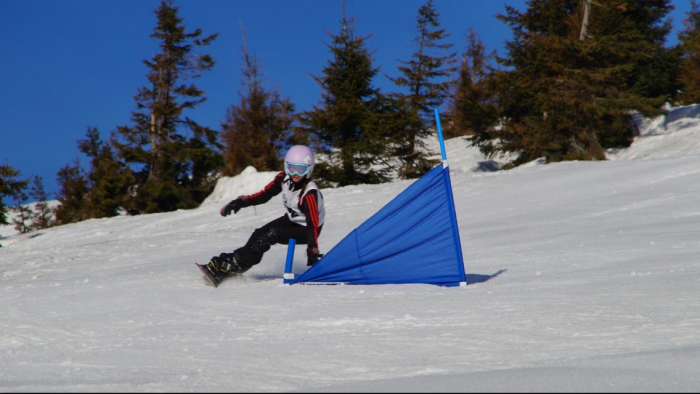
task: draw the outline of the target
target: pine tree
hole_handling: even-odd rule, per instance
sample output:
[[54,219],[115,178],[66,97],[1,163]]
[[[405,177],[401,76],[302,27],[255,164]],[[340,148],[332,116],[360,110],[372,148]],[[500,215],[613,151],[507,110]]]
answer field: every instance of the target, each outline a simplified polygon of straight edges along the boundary
[[[663,106],[676,95],[680,85],[676,82],[680,71],[680,54],[677,48],[666,48],[664,44],[671,29],[671,22],[667,15],[673,9],[670,0],[614,0],[599,6],[593,6],[591,24],[591,36],[582,41],[583,47],[582,52],[589,55],[593,61],[586,66],[607,78],[601,82],[597,80],[593,80],[602,92],[597,95],[600,103],[598,111],[602,124],[596,134],[602,148],[628,147],[637,131],[632,127],[631,112],[634,111],[646,117],[654,117],[664,113]],[[609,70],[609,76],[598,70]],[[614,83],[624,82],[619,88]]]
[[126,204],[128,195],[133,179],[133,171],[116,158],[111,143],[102,141],[98,129],[93,127],[87,127],[86,138],[78,141],[78,149],[90,159],[90,170],[85,174],[88,182],[88,192],[84,203],[85,213],[88,218],[116,217]]
[[444,53],[454,45],[441,42],[450,36],[444,29],[440,28],[439,15],[436,11],[433,0],[428,0],[418,11],[416,27],[418,34],[413,40],[416,50],[409,61],[400,61],[399,71],[403,76],[396,78],[389,77],[396,85],[408,89],[408,94],[393,94],[394,99],[400,99],[406,110],[406,126],[402,131],[395,153],[402,163],[399,173],[400,178],[418,178],[430,170],[436,162],[428,158],[430,155],[425,146],[424,140],[432,134],[431,129],[434,123],[434,109],[442,104],[448,95],[451,74],[455,71],[456,53]]
[[[21,233],[26,233],[35,230],[51,227],[53,224],[53,212],[49,207],[47,201],[47,195],[44,189],[42,176],[32,176],[27,182],[27,186],[31,181],[31,187],[27,194],[24,189],[18,191],[15,196],[16,204],[9,209],[17,214],[12,221],[15,229]],[[34,202],[34,208],[31,207],[30,200]]]
[[510,153],[517,154],[516,165],[544,156],[553,161],[572,159],[602,158],[604,154],[591,130],[586,127],[587,122],[579,123],[580,112],[592,98],[589,91],[579,78],[587,75],[578,63],[577,49],[578,35],[570,26],[571,15],[575,7],[574,1],[531,0],[525,13],[521,13],[512,7],[506,6],[506,14],[496,16],[509,25],[513,31],[513,41],[506,41],[507,57],[496,59],[503,69],[492,75],[492,82],[498,97],[499,116],[502,120],[500,127],[485,133],[479,132],[473,140],[485,154]]
[[683,22],[685,28],[679,33],[680,49],[682,52],[682,69],[679,78],[679,82],[682,86],[682,92],[678,98],[678,103],[684,105],[700,103],[700,4],[695,0],[691,0],[691,8]]
[[629,145],[633,136],[630,120],[630,111],[637,111],[648,117],[662,113],[661,107],[666,97],[647,97],[642,94],[642,76],[648,75],[641,65],[658,44],[658,40],[651,43],[645,41],[651,36],[644,31],[655,31],[652,25],[664,15],[665,1],[640,1],[614,0],[594,9],[588,28],[588,34],[581,39],[582,3],[578,1],[530,0],[526,11],[522,13],[507,5],[505,14],[497,17],[512,27],[514,39],[506,43],[507,56],[496,60],[504,68],[492,76],[502,122],[499,128],[490,131],[488,140],[483,141],[479,147],[501,153],[517,154],[516,165],[545,156],[549,161],[572,160],[605,160],[604,148]]
[[618,0],[612,4],[615,8],[604,8],[598,12],[605,13],[611,10],[615,15],[622,14],[622,19],[615,18],[613,23],[621,23],[613,26],[621,35],[629,34],[629,40],[635,42],[636,50],[632,53],[634,64],[630,80],[630,86],[634,94],[646,98],[662,98],[666,102],[670,99],[675,97],[680,86],[677,81],[680,73],[680,53],[677,47],[668,47],[664,44],[672,30],[672,20],[667,16],[674,8],[671,0]]
[[30,224],[33,212],[28,204],[29,200],[29,196],[24,191],[20,191],[16,196],[15,199],[17,203],[9,209],[16,214],[12,221],[14,227],[16,231],[23,234],[31,231]]
[[372,57],[365,45],[367,37],[355,37],[352,22],[343,16],[340,33],[336,35],[329,34],[333,44],[327,45],[333,57],[322,70],[322,76],[313,76],[322,88],[322,102],[320,107],[314,105],[313,110],[304,112],[300,119],[302,131],[307,132],[315,139],[317,154],[321,153],[328,158],[317,164],[313,176],[325,186],[341,186],[366,183],[380,183],[388,181],[391,168],[388,161],[389,154],[388,150],[389,138],[397,131],[390,128],[396,127],[396,109],[371,82],[379,70],[372,65]]
[[82,168],[78,159],[76,158],[72,165],[67,165],[61,168],[57,174],[57,181],[59,185],[59,190],[57,194],[57,200],[61,203],[56,208],[55,212],[57,225],[61,225],[71,223],[78,222],[89,219],[84,202],[86,201],[89,191],[89,184],[86,173]]
[[8,212],[8,208],[5,204],[5,197],[18,198],[29,184],[29,180],[20,180],[16,178],[20,176],[20,171],[12,167],[7,163],[0,166],[0,225],[9,225],[7,214]]
[[[94,218],[112,217],[118,215],[122,209],[126,209],[129,194],[133,184],[133,171],[124,163],[117,159],[111,142],[102,142],[98,128],[88,127],[86,133],[86,138],[77,141],[77,145],[80,151],[90,159],[90,166],[88,170],[83,169],[77,158],[72,165],[67,165],[58,172],[57,179],[60,186],[60,190],[57,197],[61,204],[54,209],[56,224],[66,224]],[[48,221],[48,206],[38,208],[39,219],[35,222],[39,225],[54,224]],[[34,192],[37,197],[45,196],[42,185],[37,185]]]
[[[119,126],[112,139],[120,157],[130,166],[137,169],[135,175],[134,195],[130,197],[128,204],[130,211],[147,213],[169,211],[196,207],[213,189],[216,179],[216,173],[222,164],[216,132],[197,123],[184,115],[184,111],[194,108],[206,100],[204,92],[192,84],[185,84],[186,79],[201,77],[201,73],[212,68],[216,62],[210,55],[193,53],[194,48],[208,45],[216,38],[217,33],[200,39],[202,29],[186,34],[183,19],[178,16],[179,9],[173,5],[173,0],[162,0],[156,11],[157,25],[151,37],[159,40],[160,51],[150,60],[143,63],[151,70],[147,75],[150,86],[140,88],[135,98],[138,111],[132,112],[133,127]],[[182,128],[192,130],[193,136],[183,134]]]
[[449,108],[444,129],[444,138],[449,138],[467,135],[472,144],[483,146],[483,151],[489,156],[494,153],[494,149],[491,145],[490,132],[497,124],[499,120],[499,113],[495,95],[490,85],[493,72],[490,62],[495,58],[495,51],[487,54],[485,46],[474,30],[470,28],[466,38],[467,42],[467,48],[463,55],[453,94],[449,102]]
[[257,57],[249,55],[245,41],[245,31],[243,37],[244,44],[242,53],[243,67],[243,83],[246,87],[245,94],[239,92],[240,104],[230,106],[227,110],[226,122],[222,124],[221,138],[225,145],[224,154],[224,166],[223,175],[230,176],[236,175],[248,166],[252,166],[261,171],[278,171],[281,167],[282,161],[280,157],[280,151],[286,148],[289,144],[291,129],[293,125],[295,107],[288,98],[282,98],[277,90],[267,90],[262,86],[263,78],[258,64]]
[[33,210],[31,214],[31,221],[30,230],[38,230],[48,228],[54,226],[55,221],[54,212],[49,206],[48,201],[48,195],[44,189],[43,178],[37,175],[33,177],[32,185],[29,192],[29,195],[32,200],[36,202]]

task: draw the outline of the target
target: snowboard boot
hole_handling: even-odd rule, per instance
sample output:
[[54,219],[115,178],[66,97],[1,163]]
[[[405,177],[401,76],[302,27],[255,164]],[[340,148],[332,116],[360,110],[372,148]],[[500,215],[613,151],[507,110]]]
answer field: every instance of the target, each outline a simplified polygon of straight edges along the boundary
[[246,271],[238,262],[234,254],[232,253],[223,253],[218,256],[212,257],[207,267],[218,279],[238,275]]
[[220,269],[216,263],[214,261],[215,257],[205,266],[207,270],[212,278],[216,283],[217,284],[221,282],[226,276]]

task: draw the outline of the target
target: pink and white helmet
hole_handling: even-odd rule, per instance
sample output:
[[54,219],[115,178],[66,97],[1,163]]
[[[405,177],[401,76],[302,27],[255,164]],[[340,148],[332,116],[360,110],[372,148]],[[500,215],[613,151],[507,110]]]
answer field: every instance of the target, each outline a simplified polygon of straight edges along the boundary
[[311,149],[304,145],[295,145],[289,149],[285,156],[285,171],[289,176],[296,175],[310,178],[313,169],[314,163],[314,154]]

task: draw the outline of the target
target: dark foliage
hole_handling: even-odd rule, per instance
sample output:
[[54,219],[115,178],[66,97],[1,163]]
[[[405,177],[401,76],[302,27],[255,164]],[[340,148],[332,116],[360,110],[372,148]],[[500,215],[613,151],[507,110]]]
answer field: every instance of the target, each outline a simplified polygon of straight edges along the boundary
[[39,230],[55,226],[55,213],[53,209],[51,209],[48,203],[49,197],[45,190],[43,183],[43,178],[39,176],[34,176],[29,193],[30,197],[35,203],[31,218],[32,222],[30,226],[31,230]]
[[483,152],[489,157],[494,153],[493,142],[490,138],[489,131],[499,123],[499,110],[496,96],[492,86],[492,76],[494,72],[490,64],[495,57],[495,52],[487,54],[485,45],[471,28],[466,38],[467,42],[467,48],[463,55],[453,94],[449,103],[449,109],[446,117],[445,138],[449,138],[467,135],[472,142],[481,147]]
[[396,108],[371,82],[379,70],[372,65],[372,57],[365,45],[368,37],[354,37],[352,19],[348,20],[343,16],[340,34],[330,36],[333,44],[328,45],[332,58],[322,70],[322,76],[313,76],[322,88],[322,100],[320,106],[314,106],[313,110],[304,112],[301,116],[301,132],[306,133],[315,141],[317,154],[321,153],[327,158],[317,164],[314,175],[324,186],[342,186],[356,184],[374,184],[388,181],[391,168],[388,162],[391,138],[397,133]]
[[678,50],[681,52],[682,64],[682,68],[679,77],[679,82],[682,90],[678,98],[678,103],[684,105],[700,103],[700,4],[695,0],[691,0],[691,9],[684,20],[684,29],[679,35],[680,46]]
[[445,101],[448,94],[452,75],[455,70],[455,53],[447,52],[453,45],[442,42],[450,35],[440,28],[439,16],[432,0],[428,0],[418,11],[416,22],[417,37],[412,40],[416,50],[409,61],[400,61],[399,70],[402,76],[395,78],[390,78],[397,86],[406,89],[408,93],[395,93],[390,96],[396,101],[395,105],[402,116],[403,125],[395,143],[394,155],[402,162],[397,175],[402,178],[418,178],[430,170],[437,163],[430,158],[424,142],[427,137],[434,136],[434,109],[438,107]]
[[240,101],[239,105],[232,105],[228,108],[226,120],[222,125],[221,137],[224,144],[224,164],[223,175],[230,176],[238,174],[248,166],[252,166],[259,171],[275,171],[281,169],[282,161],[280,152],[288,148],[295,139],[291,131],[294,121],[294,106],[288,98],[282,98],[277,90],[266,90],[262,85],[262,75],[256,57],[250,56],[245,45],[242,56],[244,65],[243,70],[244,83],[247,88],[245,94],[239,92]]
[[660,65],[649,60],[664,53],[663,38],[668,32],[668,23],[663,19],[671,7],[668,1],[613,0],[594,7],[590,12],[590,22],[582,33],[582,3],[578,1],[530,0],[524,14],[509,6],[498,18],[510,26],[513,32],[513,40],[506,43],[507,55],[496,59],[503,68],[491,76],[499,110],[500,125],[479,133],[473,140],[486,154],[503,153],[516,155],[514,166],[544,156],[550,161],[573,160],[600,160],[605,158],[605,148],[630,145],[635,130],[630,126],[631,112],[636,111],[646,117],[663,114],[662,105],[671,95],[669,82],[650,82],[652,75],[673,75],[672,71],[657,69]]
[[57,225],[61,225],[85,220],[89,219],[84,206],[84,202],[87,198],[89,191],[89,183],[85,171],[81,168],[79,160],[75,159],[72,165],[67,165],[61,168],[57,174],[57,182],[60,187],[56,197],[60,204],[56,209],[56,221]]
[[8,208],[5,204],[5,197],[18,198],[22,196],[29,183],[29,180],[22,180],[18,179],[21,173],[20,171],[7,164],[0,165],[0,225],[9,225],[8,216],[7,218]]
[[193,53],[194,48],[208,45],[216,38],[216,34],[201,38],[202,29],[187,33],[172,0],[163,0],[156,11],[157,25],[151,37],[159,40],[160,52],[144,63],[150,70],[147,76],[150,85],[140,88],[135,98],[138,111],[132,112],[133,126],[118,127],[112,138],[112,143],[116,148],[119,156],[134,172],[134,184],[125,204],[129,213],[147,213],[169,211],[196,207],[213,190],[217,172],[223,164],[215,131],[200,125],[183,114],[185,110],[190,110],[205,101],[204,92],[185,80],[201,77],[201,73],[212,68],[216,62],[210,55]]

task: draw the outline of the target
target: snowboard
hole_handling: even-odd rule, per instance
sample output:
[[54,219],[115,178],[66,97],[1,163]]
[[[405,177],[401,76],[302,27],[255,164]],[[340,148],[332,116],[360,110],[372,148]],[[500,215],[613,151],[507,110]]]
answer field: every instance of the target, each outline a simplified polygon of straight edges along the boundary
[[207,284],[215,288],[220,284],[223,279],[219,280],[216,279],[207,268],[207,265],[202,265],[195,263],[195,264],[202,274]]

